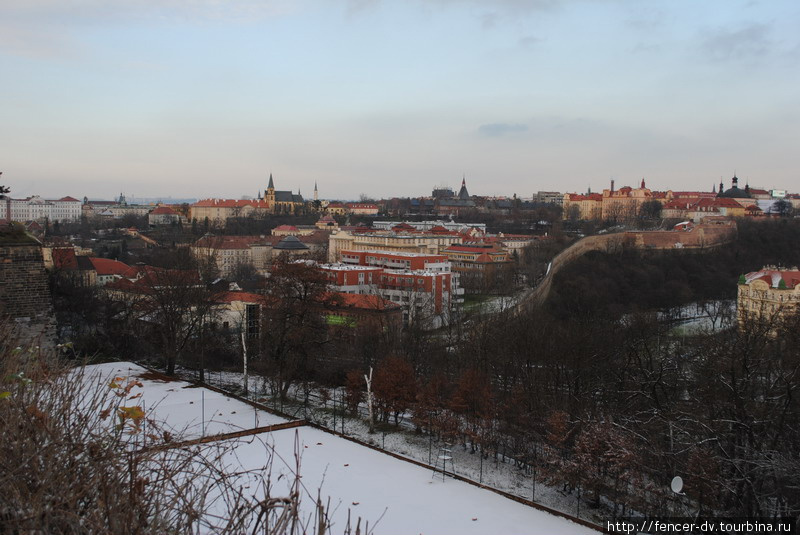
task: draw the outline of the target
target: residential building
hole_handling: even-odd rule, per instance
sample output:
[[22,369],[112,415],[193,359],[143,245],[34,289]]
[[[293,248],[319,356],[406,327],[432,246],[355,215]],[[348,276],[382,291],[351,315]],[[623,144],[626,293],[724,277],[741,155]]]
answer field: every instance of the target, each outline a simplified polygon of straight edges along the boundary
[[203,263],[210,262],[218,269],[222,277],[229,277],[239,264],[250,264],[259,272],[264,273],[268,271],[274,257],[281,253],[285,253],[292,257],[324,255],[328,240],[328,232],[315,229],[311,234],[297,236],[289,234],[278,236],[255,235],[247,236],[221,236],[207,235],[201,238],[189,248],[193,255]]
[[459,234],[455,233],[411,232],[373,231],[369,229],[362,231],[349,231],[341,230],[335,231],[330,235],[328,247],[328,262],[335,262],[340,260],[340,254],[342,250],[355,251],[366,251],[375,250],[413,253],[440,254],[442,250],[453,244],[462,243],[463,237]]
[[320,268],[325,272],[333,289],[346,293],[365,295],[378,295],[401,306],[403,310],[403,319],[405,324],[416,324],[424,328],[437,328],[449,323],[454,302],[453,274],[449,271],[413,270],[380,268],[371,266],[340,264],[320,264]]
[[151,226],[155,226],[179,224],[183,224],[187,223],[187,218],[170,206],[158,206],[148,213],[148,224]]
[[758,271],[749,273],[740,277],[738,286],[737,307],[737,314],[740,327],[744,327],[749,321],[758,320],[778,322],[791,314],[797,313],[800,302],[800,271],[796,266],[790,269],[780,268],[773,266],[767,266]]
[[532,202],[549,204],[563,205],[564,196],[561,192],[545,191],[539,191],[532,196]]
[[601,219],[602,215],[603,195],[590,192],[586,194],[564,193],[562,202],[563,210],[562,218],[567,219],[584,220]]
[[347,212],[356,215],[363,215],[374,216],[378,215],[379,211],[379,205],[372,203],[347,203],[346,206]]
[[329,326],[373,330],[380,332],[393,331],[398,331],[402,328],[403,320],[403,310],[401,305],[385,299],[379,295],[369,295],[337,292],[334,298],[329,300],[327,306],[323,312],[326,321]]

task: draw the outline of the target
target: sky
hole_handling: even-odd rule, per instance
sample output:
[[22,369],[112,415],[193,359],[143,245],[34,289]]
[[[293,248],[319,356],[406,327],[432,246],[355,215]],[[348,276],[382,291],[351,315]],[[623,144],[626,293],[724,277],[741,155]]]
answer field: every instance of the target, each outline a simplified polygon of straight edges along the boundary
[[0,0],[0,183],[12,188],[12,196],[111,198],[116,195],[237,198],[257,195],[273,173],[276,188],[311,196],[315,181],[322,199],[429,195],[435,185],[459,186],[464,176],[471,194],[531,196],[536,190],[582,192],[638,183],[643,177],[652,190],[709,190],[723,178],[727,187],[734,173],[752,186],[800,191],[800,1],[681,0],[227,0]]

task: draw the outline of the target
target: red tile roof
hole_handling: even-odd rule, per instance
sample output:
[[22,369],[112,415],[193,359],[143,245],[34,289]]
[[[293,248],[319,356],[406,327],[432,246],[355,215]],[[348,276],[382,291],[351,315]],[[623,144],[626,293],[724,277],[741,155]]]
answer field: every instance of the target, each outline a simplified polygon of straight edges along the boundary
[[156,215],[179,215],[176,211],[169,207],[165,206],[161,206],[156,208],[150,212],[151,214]]
[[116,260],[103,258],[90,257],[90,260],[94,268],[98,275],[118,275],[121,277],[127,277],[131,275],[135,276],[136,272],[128,265],[122,262]]
[[772,288],[779,288],[781,278],[784,282],[787,289],[794,289],[800,282],[800,271],[796,270],[788,270],[762,269],[761,271],[748,273],[745,277],[748,284],[755,280],[761,280],[765,282]]
[[400,308],[400,305],[387,300],[377,295],[361,294],[353,294],[336,292],[331,304],[335,307],[355,308],[373,310],[383,310]]

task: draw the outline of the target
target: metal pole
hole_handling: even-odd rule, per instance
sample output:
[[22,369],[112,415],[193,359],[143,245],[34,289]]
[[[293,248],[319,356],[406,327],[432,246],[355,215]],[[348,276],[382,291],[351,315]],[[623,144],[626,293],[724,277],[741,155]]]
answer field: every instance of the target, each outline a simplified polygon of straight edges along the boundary
[[201,436],[205,436],[205,430],[204,409],[204,390],[205,389],[201,390],[201,419],[202,425]]
[[242,329],[241,334],[243,354],[243,372],[244,392],[245,398],[248,394],[249,385],[248,382],[248,367],[247,350],[244,329]]

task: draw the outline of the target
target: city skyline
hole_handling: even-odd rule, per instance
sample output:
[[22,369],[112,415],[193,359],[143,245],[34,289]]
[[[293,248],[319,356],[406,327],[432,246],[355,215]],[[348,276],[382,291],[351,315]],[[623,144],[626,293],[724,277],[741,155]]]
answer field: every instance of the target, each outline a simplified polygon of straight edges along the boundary
[[752,186],[796,190],[797,178],[798,77],[800,6],[792,2],[653,2],[557,0],[504,0],[485,7],[473,0],[414,1],[398,5],[377,0],[273,2],[171,2],[78,0],[67,5],[54,0],[20,1],[0,5],[0,68],[4,70],[0,169],[12,195],[114,197],[118,195],[238,198],[264,189],[271,171],[278,189],[298,191],[309,199],[316,181],[322,198],[422,196],[441,183],[457,189],[464,174],[471,194],[529,196],[537,190],[602,191],[613,177],[617,186],[636,185],[644,177],[653,190],[709,190],[722,179],[727,188],[734,173]]

